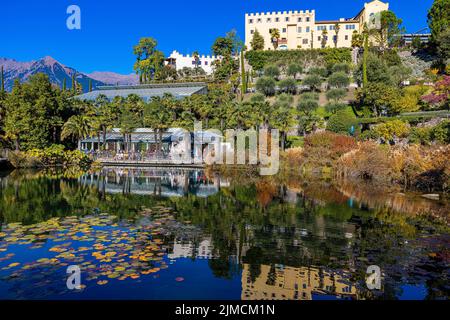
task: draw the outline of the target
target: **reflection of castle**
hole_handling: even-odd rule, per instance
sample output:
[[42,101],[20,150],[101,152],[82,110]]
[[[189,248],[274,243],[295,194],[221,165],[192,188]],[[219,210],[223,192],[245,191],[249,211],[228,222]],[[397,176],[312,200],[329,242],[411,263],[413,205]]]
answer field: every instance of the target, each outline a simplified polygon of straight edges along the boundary
[[210,237],[203,239],[197,246],[191,241],[185,242],[175,239],[173,247],[173,252],[168,254],[168,259],[186,258],[193,257],[198,258],[209,259],[213,258],[212,253],[213,250],[212,241]]
[[99,189],[108,193],[127,193],[144,195],[175,196],[182,196],[189,193],[201,197],[206,197],[217,193],[220,187],[227,184],[227,181],[222,181],[219,177],[215,177],[211,180],[206,178],[203,171],[199,170],[144,168],[104,168],[101,173],[95,173],[81,177],[80,180],[83,184],[90,185],[96,185]]
[[292,267],[277,265],[272,266],[266,265],[261,265],[260,272],[252,283],[251,274],[251,266],[248,264],[243,264],[242,279],[242,300],[263,300],[267,299],[272,300],[309,300],[313,299],[313,294],[331,294],[338,297],[356,297],[357,292],[355,286],[344,276],[335,272],[330,273],[321,269],[310,267]]

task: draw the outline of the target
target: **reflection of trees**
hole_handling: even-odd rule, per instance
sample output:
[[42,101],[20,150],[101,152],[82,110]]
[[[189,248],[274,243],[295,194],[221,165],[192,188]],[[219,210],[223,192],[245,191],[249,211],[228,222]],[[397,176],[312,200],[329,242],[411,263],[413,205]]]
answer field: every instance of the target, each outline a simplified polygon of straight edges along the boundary
[[[216,276],[229,279],[239,271],[240,263],[249,264],[250,281],[254,281],[261,273],[261,265],[273,266],[280,265],[295,267],[307,267],[311,265],[339,270],[355,270],[352,281],[363,281],[366,268],[371,264],[378,264],[388,275],[383,294],[384,298],[398,296],[400,282],[406,277],[418,282],[411,274],[418,268],[434,264],[427,260],[427,254],[433,247],[432,243],[428,246],[419,240],[406,246],[404,242],[416,239],[424,232],[435,233],[449,233],[445,225],[436,223],[432,216],[410,214],[406,215],[382,205],[366,206],[355,203],[349,204],[346,196],[332,188],[330,184],[296,183],[294,196],[288,199],[287,195],[291,188],[276,183],[270,178],[234,183],[208,197],[198,197],[188,193],[185,197],[163,198],[156,196],[144,196],[127,193],[109,194],[102,190],[103,182],[92,186],[80,184],[75,178],[56,176],[34,175],[14,175],[3,178],[0,194],[0,217],[7,222],[36,223],[57,216],[90,214],[95,209],[127,219],[135,217],[142,207],[151,208],[158,204],[174,207],[177,221],[190,221],[201,228],[204,233],[211,236],[214,259],[209,260],[209,265]],[[425,282],[430,286],[429,298],[440,296],[446,290],[439,277],[444,272],[437,267],[428,267],[431,277]],[[373,297],[370,292],[361,291],[361,296]],[[419,256],[425,257],[423,261],[416,261]],[[434,292],[431,288],[442,288]]]

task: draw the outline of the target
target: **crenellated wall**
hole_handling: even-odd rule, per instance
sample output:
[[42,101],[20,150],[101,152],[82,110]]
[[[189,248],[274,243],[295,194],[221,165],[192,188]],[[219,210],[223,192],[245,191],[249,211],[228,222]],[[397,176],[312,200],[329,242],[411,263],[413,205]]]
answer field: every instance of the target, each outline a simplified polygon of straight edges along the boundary
[[[189,54],[184,55],[175,50],[168,57],[175,59],[176,69],[179,70],[183,69],[184,67],[195,68],[195,60],[193,56]],[[211,55],[199,55],[199,65],[208,75],[213,73],[213,68],[212,63],[216,60],[220,60],[222,57]]]

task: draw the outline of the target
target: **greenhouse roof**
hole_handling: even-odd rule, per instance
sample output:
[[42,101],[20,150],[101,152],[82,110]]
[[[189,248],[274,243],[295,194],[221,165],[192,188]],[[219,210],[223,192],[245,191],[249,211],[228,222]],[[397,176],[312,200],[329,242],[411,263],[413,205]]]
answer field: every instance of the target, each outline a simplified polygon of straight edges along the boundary
[[76,96],[75,98],[82,100],[87,100],[92,101],[96,100],[98,96],[103,95],[110,101],[117,97],[121,97],[125,98],[132,94],[137,95],[146,101],[150,100],[153,97],[161,97],[166,94],[172,94],[176,99],[180,99],[197,94],[207,94],[207,85],[204,83],[198,82],[200,83],[180,83],[158,84],[153,84],[130,86],[105,86],[99,87],[95,90],[87,93]]

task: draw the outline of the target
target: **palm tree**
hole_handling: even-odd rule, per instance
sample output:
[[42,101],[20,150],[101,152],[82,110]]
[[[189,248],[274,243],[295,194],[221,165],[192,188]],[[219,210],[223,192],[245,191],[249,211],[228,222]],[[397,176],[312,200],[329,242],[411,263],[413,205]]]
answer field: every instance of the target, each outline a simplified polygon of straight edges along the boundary
[[78,144],[78,149],[81,149],[81,140],[87,137],[91,133],[92,129],[92,122],[91,118],[85,115],[75,115],[71,116],[63,126],[61,135],[62,141],[70,137],[77,140]]
[[340,31],[340,27],[339,23],[336,23],[334,27],[335,33],[335,37],[334,41],[335,45],[335,48],[337,48],[338,42],[338,35]]
[[135,114],[130,111],[126,109],[126,110],[122,113],[120,121],[120,130],[123,136],[124,140],[124,149],[128,152],[130,151],[131,143],[131,135],[138,126],[138,120]]
[[279,29],[275,28],[274,28],[270,30],[270,35],[272,40],[272,44],[273,44],[275,51],[278,47],[278,42],[280,38],[280,34]]
[[153,130],[157,147],[157,155],[159,155],[161,151],[162,139],[163,132],[167,130],[172,125],[173,121],[173,117],[172,110],[168,109],[162,102],[160,97],[153,97],[151,101],[145,106],[144,115],[144,122],[145,126],[151,127]]
[[192,55],[194,59],[195,63],[194,69],[197,74],[198,67],[199,69],[199,65],[200,57],[198,51],[194,51]]

